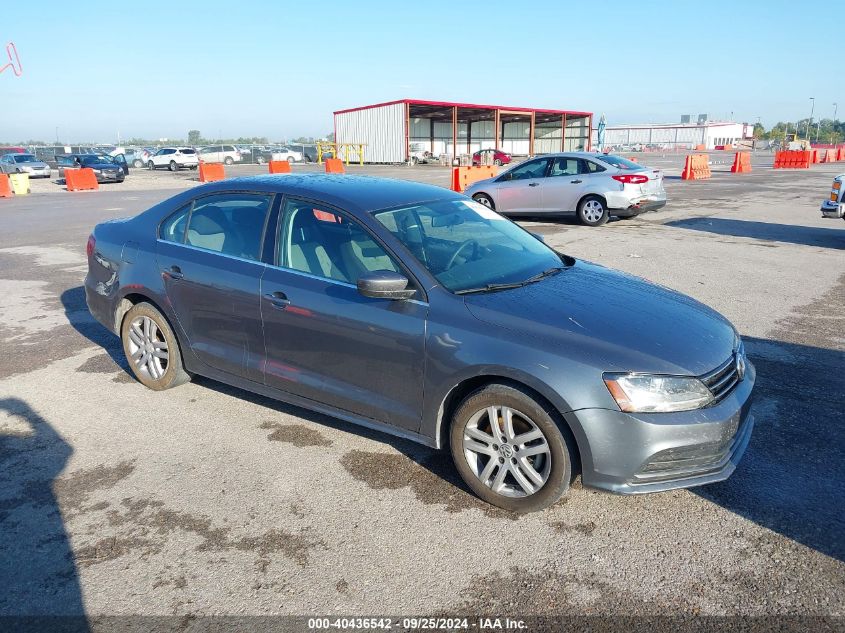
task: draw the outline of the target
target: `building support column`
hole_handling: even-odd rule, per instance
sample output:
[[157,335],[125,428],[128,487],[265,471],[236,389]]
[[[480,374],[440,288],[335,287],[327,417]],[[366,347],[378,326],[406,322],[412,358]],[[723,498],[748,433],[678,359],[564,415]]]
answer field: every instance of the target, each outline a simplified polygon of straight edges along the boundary
[[564,113],[561,118],[561,146],[560,151],[566,151],[565,147],[566,135],[566,116]]
[[434,119],[429,119],[430,125],[430,151],[433,156],[434,154],[434,145],[435,141],[434,126]]
[[592,119],[593,117],[591,113],[588,119],[588,133],[586,147],[586,151],[592,151]]
[[500,117],[500,113],[499,109],[496,109],[494,115],[494,149],[498,151],[500,148],[500,123],[501,125]]
[[536,114],[533,110],[530,115],[530,119],[529,126],[530,124],[529,135],[529,156],[532,157],[534,156],[535,125],[536,121]]
[[468,154],[471,154],[471,130],[472,122],[470,119],[467,123],[467,138],[466,149]]
[[405,149],[405,160],[407,163],[410,159],[410,107],[407,101],[404,105],[405,115],[404,127],[405,131],[405,137],[404,141]]
[[457,156],[457,147],[458,129],[457,106],[453,106],[452,111],[452,126],[453,148],[453,157],[452,155],[453,163]]

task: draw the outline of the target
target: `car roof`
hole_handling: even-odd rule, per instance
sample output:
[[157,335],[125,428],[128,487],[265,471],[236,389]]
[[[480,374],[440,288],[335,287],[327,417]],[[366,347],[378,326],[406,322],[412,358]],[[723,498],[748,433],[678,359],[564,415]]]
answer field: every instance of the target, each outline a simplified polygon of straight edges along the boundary
[[438,186],[402,180],[367,176],[332,174],[280,174],[233,178],[206,184],[190,190],[192,196],[228,191],[246,189],[260,192],[281,193],[308,198],[315,198],[351,212],[364,212],[436,200],[451,199],[463,199],[462,195]]

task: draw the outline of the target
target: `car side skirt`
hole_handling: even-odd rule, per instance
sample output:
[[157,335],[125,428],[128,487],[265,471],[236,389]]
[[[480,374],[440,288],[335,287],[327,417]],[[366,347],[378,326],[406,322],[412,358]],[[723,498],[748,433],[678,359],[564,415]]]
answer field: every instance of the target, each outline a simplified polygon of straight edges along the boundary
[[411,441],[433,448],[437,448],[435,439],[382,422],[368,418],[271,387],[220,371],[196,360],[192,363],[186,363],[186,368],[193,373],[260,395],[264,396],[335,418],[366,428]]

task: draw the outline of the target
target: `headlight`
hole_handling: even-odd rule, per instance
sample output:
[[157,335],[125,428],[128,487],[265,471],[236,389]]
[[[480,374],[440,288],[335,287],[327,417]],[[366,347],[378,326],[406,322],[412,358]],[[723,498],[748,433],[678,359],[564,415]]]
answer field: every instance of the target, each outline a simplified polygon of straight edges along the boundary
[[98,169],[92,169],[93,173],[96,174],[102,174],[102,170]]
[[672,412],[698,409],[707,405],[713,400],[713,395],[698,378],[686,377],[633,374],[604,374],[604,380],[607,388],[622,411],[647,413],[656,412]]

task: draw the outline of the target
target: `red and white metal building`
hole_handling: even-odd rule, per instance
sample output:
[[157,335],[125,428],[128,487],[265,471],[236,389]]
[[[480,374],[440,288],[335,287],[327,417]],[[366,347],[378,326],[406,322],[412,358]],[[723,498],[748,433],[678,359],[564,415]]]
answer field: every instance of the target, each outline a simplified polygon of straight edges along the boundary
[[420,146],[434,155],[447,154],[453,157],[491,148],[518,155],[531,155],[561,151],[590,150],[590,133],[593,115],[589,112],[405,99],[336,111],[334,115],[335,142],[340,143],[364,143],[364,163],[399,163],[409,159],[411,145]]

